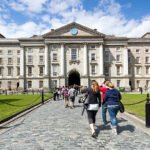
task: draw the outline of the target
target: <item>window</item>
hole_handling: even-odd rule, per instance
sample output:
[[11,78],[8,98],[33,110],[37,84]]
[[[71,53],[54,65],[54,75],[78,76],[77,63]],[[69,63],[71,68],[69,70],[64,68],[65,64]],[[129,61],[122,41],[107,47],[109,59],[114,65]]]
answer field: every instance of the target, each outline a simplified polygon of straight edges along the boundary
[[42,76],[43,76],[43,67],[39,67],[39,75]]
[[96,74],[96,66],[95,65],[91,65],[91,74]]
[[0,49],[0,55],[4,54],[3,53],[2,49],[1,51]]
[[12,76],[12,70],[13,68],[12,67],[8,67],[8,76]]
[[43,81],[39,81],[39,88],[43,88]]
[[130,51],[132,50],[128,49],[128,53],[132,52]]
[[57,80],[53,80],[52,83],[53,88],[57,87]]
[[53,76],[57,76],[58,74],[58,65],[53,65]]
[[145,57],[145,63],[150,63],[150,59],[147,55],[147,57]]
[[145,52],[148,53],[149,51],[149,49],[145,49]]
[[17,54],[20,55],[20,50],[17,50]]
[[140,81],[138,80],[137,79],[136,84],[137,88],[140,87]]
[[12,85],[11,81],[8,81],[8,89],[11,90],[11,83]]
[[146,88],[150,86],[150,80],[146,80]]
[[77,60],[77,50],[75,49],[71,49],[71,60]]
[[17,57],[17,62],[18,66],[20,63],[20,59],[21,58]]
[[120,80],[117,80],[117,87],[120,87]]
[[32,88],[32,81],[28,81],[28,88]]
[[29,55],[28,56],[28,63],[31,64],[33,63],[33,56]]
[[109,67],[105,67],[104,69],[105,75],[109,75]]
[[8,58],[8,65],[12,65],[13,63],[12,58]]
[[28,76],[31,76],[32,74],[32,67],[28,67]]
[[150,73],[150,67],[146,67],[146,74],[149,75]]
[[2,88],[2,82],[0,80],[0,88]]
[[4,75],[3,74],[3,69],[4,68],[0,67],[0,76]]
[[117,71],[117,75],[120,75],[121,73],[121,66],[116,66]]
[[140,63],[140,57],[136,57],[136,63]]
[[116,55],[116,61],[119,62],[121,61],[121,55]]
[[12,50],[8,50],[8,55],[12,55]]
[[138,49],[136,49],[136,53],[139,53],[141,51]]
[[105,61],[108,62],[110,61],[110,56],[108,51],[106,52],[105,53]]
[[3,60],[4,59],[0,58],[0,65],[3,65]]
[[55,53],[53,53],[53,61],[57,61],[57,54]]
[[96,60],[96,54],[95,53],[91,53],[91,59],[92,61]]
[[28,53],[32,53],[33,51],[33,49],[32,48],[28,48]]
[[44,63],[44,56],[39,56],[39,62],[40,64]]
[[97,47],[95,45],[91,45],[90,47],[91,49],[95,49]]
[[20,67],[17,67],[17,76],[21,75],[20,74]]
[[136,67],[136,73],[137,75],[141,74],[141,67],[137,66],[139,67]]
[[39,51],[39,53],[44,53],[44,48],[40,48]]

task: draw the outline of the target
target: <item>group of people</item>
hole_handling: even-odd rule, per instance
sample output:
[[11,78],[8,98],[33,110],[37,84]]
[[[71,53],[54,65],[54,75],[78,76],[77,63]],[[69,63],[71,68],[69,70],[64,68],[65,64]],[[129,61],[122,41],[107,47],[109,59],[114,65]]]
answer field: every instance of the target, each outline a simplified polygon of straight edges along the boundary
[[88,95],[86,101],[86,102],[88,105],[87,109],[87,113],[88,119],[92,134],[92,137],[96,139],[97,135],[95,131],[96,127],[95,125],[96,119],[96,115],[100,107],[102,107],[102,119],[104,123],[104,125],[107,125],[108,122],[106,118],[106,113],[108,109],[112,128],[112,133],[116,135],[117,135],[117,126],[118,124],[117,119],[116,117],[119,110],[119,103],[121,99],[121,95],[119,91],[116,88],[115,90],[114,84],[108,81],[105,81],[102,85],[98,86],[100,85],[94,80],[91,82],[91,86],[87,88],[83,88],[82,91],[82,92],[87,94]]
[[61,88],[56,88],[54,92],[54,101],[60,99],[62,96],[62,98],[64,101],[65,108],[69,108],[67,107],[74,108],[75,107],[74,102],[75,102],[75,98],[78,94],[79,92],[77,86],[73,85],[68,88],[67,85],[65,88],[64,86]]

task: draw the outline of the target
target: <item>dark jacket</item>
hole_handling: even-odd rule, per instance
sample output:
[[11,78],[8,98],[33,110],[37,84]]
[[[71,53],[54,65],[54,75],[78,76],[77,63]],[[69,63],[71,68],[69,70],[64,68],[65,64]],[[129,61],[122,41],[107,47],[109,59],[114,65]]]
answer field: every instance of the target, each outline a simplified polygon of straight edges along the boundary
[[121,96],[120,92],[116,89],[112,88],[114,89],[109,89],[106,93],[104,97],[104,99],[103,104],[107,102],[108,105],[118,105],[120,100],[121,100]]
[[95,92],[90,88],[88,88],[84,91],[89,95],[87,96],[88,100],[88,104],[99,104],[99,108],[101,105],[101,97],[99,89],[97,92]]

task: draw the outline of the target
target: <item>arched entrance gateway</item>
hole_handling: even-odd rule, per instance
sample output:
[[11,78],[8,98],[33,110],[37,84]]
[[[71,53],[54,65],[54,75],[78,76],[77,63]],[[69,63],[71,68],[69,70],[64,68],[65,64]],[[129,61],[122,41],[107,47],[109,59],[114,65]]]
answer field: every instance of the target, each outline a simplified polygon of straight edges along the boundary
[[77,84],[75,85],[80,85],[80,75],[78,71],[76,70],[72,70],[69,72],[68,79],[68,83],[69,87],[71,85]]

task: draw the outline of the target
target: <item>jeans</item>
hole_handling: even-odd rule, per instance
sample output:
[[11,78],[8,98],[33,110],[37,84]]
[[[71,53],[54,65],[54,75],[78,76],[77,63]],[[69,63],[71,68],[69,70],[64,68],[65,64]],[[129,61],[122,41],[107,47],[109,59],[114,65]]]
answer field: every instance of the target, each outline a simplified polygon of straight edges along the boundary
[[116,128],[118,124],[117,119],[116,117],[119,110],[119,106],[117,105],[108,105],[108,111],[109,113],[112,126],[112,128]]
[[102,118],[104,123],[106,123],[107,122],[106,117],[107,108],[107,104],[106,103],[102,105]]

